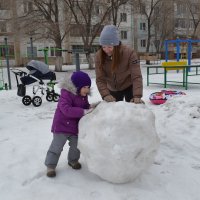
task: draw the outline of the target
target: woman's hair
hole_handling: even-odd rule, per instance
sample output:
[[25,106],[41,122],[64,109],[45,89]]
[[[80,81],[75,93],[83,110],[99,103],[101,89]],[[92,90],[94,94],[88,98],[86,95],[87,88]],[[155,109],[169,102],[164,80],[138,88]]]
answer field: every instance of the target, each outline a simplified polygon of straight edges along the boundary
[[[114,46],[113,49],[112,60],[111,71],[114,72],[117,68],[120,62],[120,48],[121,44],[117,45],[119,46]],[[100,50],[100,67],[101,71],[103,68],[104,63],[105,65],[106,56],[107,56],[105,52],[104,52],[102,48]]]

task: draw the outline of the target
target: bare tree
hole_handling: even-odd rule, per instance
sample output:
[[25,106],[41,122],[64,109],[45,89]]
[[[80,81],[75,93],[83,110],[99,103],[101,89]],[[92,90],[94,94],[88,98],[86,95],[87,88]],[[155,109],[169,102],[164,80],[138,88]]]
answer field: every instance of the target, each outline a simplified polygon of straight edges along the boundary
[[150,49],[151,40],[152,36],[152,32],[154,25],[154,23],[156,19],[156,15],[154,15],[154,13],[156,9],[163,1],[164,0],[132,0],[133,5],[138,8],[140,14],[144,15],[146,19],[147,23],[148,34],[147,35],[147,41],[146,52],[148,53]]
[[74,28],[77,32],[76,35],[81,37],[83,42],[84,50],[86,54],[86,58],[87,58],[89,64],[89,68],[93,68],[93,64],[90,55],[92,49],[92,45],[94,40],[99,33],[102,28],[102,24],[106,19],[110,11],[111,7],[108,6],[108,4],[104,4],[104,2],[92,0],[86,0],[82,1],[78,0],[64,0],[69,9],[70,9],[74,19]]
[[[36,40],[41,39],[51,39],[55,44],[56,52],[55,50],[56,59],[56,63],[55,70],[57,71],[61,71],[62,69],[62,62],[60,62],[60,61],[62,57],[62,42],[69,31],[69,27],[68,25],[70,22],[71,17],[69,12],[63,12],[64,9],[62,4],[62,0],[58,1],[59,0],[27,0],[26,3],[28,3],[28,7],[24,15],[23,15],[19,18],[22,23],[21,24],[21,25],[24,30],[25,34],[27,34],[33,36]],[[65,15],[62,14],[65,13]]]
[[[11,48],[14,50],[11,50],[12,54],[13,57],[14,55],[15,60],[15,64],[19,66],[21,64],[20,53],[19,31],[17,20],[16,21],[17,16],[16,7],[16,3],[14,0],[10,0],[6,1],[5,0],[1,0],[0,3],[0,10],[1,8],[0,17],[0,36],[4,37],[3,38],[8,37],[8,40],[15,44],[10,45],[13,47],[9,47],[9,53]],[[5,55],[5,51],[3,51],[0,52],[2,53],[4,52],[4,56]],[[2,47],[0,48],[4,48],[6,47]]]
[[118,16],[120,7],[130,1],[128,0],[112,0],[110,1],[111,3],[111,14],[110,12],[112,20],[112,21],[114,25],[117,25],[117,23],[120,23],[120,20],[118,20]]
[[153,41],[157,53],[160,53],[162,49],[164,46],[164,42],[166,39],[173,38],[174,36],[174,14],[173,16],[174,11],[174,7],[173,0],[171,1],[168,0],[167,2],[164,1],[160,3],[156,10],[156,12],[154,12],[154,16],[155,20],[153,24],[154,28],[154,43]]
[[105,0],[104,1],[100,0],[64,0],[66,4],[69,8],[70,9],[74,19],[74,25],[75,25],[80,37],[82,38],[84,49],[86,53],[86,57],[88,61],[90,70],[92,67],[93,69],[93,63],[91,57],[91,51],[94,40],[99,34],[102,29],[103,25],[104,24],[109,22],[109,16],[112,10],[113,12],[113,22],[115,25],[117,18],[116,16],[118,11],[119,6],[126,3],[128,1],[116,0],[112,0],[109,2]]
[[194,1],[188,0],[184,0],[186,4],[189,11],[190,15],[192,19],[194,30],[193,28],[193,32],[191,36],[193,38],[197,37],[197,36],[196,32],[198,27],[200,23],[200,1]]

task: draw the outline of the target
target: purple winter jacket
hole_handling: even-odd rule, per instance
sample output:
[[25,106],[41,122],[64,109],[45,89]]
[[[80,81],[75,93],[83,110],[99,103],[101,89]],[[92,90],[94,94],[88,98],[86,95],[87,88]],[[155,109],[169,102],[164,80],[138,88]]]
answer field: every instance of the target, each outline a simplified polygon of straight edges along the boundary
[[61,93],[57,106],[54,116],[54,117],[51,130],[54,134],[64,133],[65,134],[72,134],[77,135],[79,131],[78,130],[78,124],[80,119],[84,114],[84,109],[89,109],[90,105],[88,101],[88,96],[84,97],[77,94],[76,93],[76,89],[73,84],[70,80],[66,81],[68,82],[62,83],[61,88],[62,86]]

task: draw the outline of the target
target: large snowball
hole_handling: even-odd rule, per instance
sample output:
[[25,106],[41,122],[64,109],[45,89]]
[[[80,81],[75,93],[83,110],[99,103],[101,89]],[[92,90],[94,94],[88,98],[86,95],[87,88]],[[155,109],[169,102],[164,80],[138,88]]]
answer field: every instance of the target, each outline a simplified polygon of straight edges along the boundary
[[85,116],[80,120],[79,127],[79,141],[78,146],[84,158],[89,170],[90,171],[104,179],[110,182],[117,183],[123,183],[131,181],[137,177],[153,163],[157,148],[158,148],[159,140],[156,133],[155,124],[155,118],[153,113],[143,105],[138,105],[131,103],[121,102],[107,103],[102,101],[92,113]]

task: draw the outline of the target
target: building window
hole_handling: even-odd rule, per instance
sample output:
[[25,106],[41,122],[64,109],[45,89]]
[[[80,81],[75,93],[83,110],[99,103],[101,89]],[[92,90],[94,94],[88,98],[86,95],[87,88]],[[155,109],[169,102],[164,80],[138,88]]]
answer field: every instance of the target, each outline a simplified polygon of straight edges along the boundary
[[51,57],[55,57],[57,52],[61,51],[58,49],[60,48],[54,47],[50,47],[49,51],[50,49],[50,55]]
[[101,6],[97,5],[93,8],[95,9],[95,14],[98,15],[100,14],[100,7]]
[[7,0],[0,0],[0,10],[10,10],[11,9],[10,6],[10,2]]
[[7,32],[6,23],[5,21],[0,21],[0,32]]
[[77,52],[75,51],[80,52],[84,52],[84,48],[83,45],[72,45],[72,51],[74,51]]
[[157,50],[158,49],[159,49],[160,44],[160,40],[156,40],[155,39],[154,44]]
[[[31,47],[27,47],[27,56],[28,58],[37,57],[37,47],[33,47],[33,51],[32,53]],[[33,55],[32,56],[32,54],[33,54]]]
[[24,8],[24,13],[28,13],[32,11],[33,11],[33,2],[27,1],[29,2],[25,1],[24,2],[23,4]]
[[140,4],[139,6],[140,6],[139,10],[141,14],[145,14],[146,12],[146,8],[144,4]]
[[50,47],[50,55],[51,57],[55,56],[55,49],[56,51],[55,47]]
[[187,27],[187,23],[185,19],[177,19],[175,22],[175,27],[178,28],[186,28]]
[[81,37],[81,27],[75,24],[72,24],[70,27],[70,36],[73,37]]
[[[7,49],[8,54],[7,55],[11,58],[13,58],[15,54],[14,53],[14,45],[9,45],[8,44]],[[0,57],[5,57],[6,55],[6,50],[5,45],[0,45]]]
[[198,12],[199,7],[197,3],[195,3],[191,5],[191,10],[193,14],[197,14]]
[[154,11],[154,15],[158,17],[159,17],[160,13],[160,8],[157,6],[156,6]]
[[140,23],[140,30],[146,30],[146,23]]
[[[84,50],[84,46],[82,45],[72,45],[72,51],[75,51],[76,53],[76,51],[81,53],[86,51],[88,50]],[[91,46],[91,47],[89,51],[93,53],[98,51],[99,49],[99,45],[95,45]]]
[[140,46],[142,47],[146,47],[146,40],[140,40]]
[[194,24],[193,20],[190,20],[189,24],[189,28],[192,29],[194,29]]
[[178,19],[176,19],[175,22],[175,28],[178,28]]
[[186,4],[177,4],[177,13],[178,15],[183,14],[185,14],[187,12],[187,8]]
[[36,31],[35,30],[31,30],[26,33],[31,36],[32,36],[36,34]]
[[121,39],[127,39],[127,31],[121,31]]
[[180,20],[180,22],[179,27],[184,28],[186,28],[186,21],[184,19]]
[[120,21],[123,22],[127,22],[127,14],[125,13],[120,13]]

